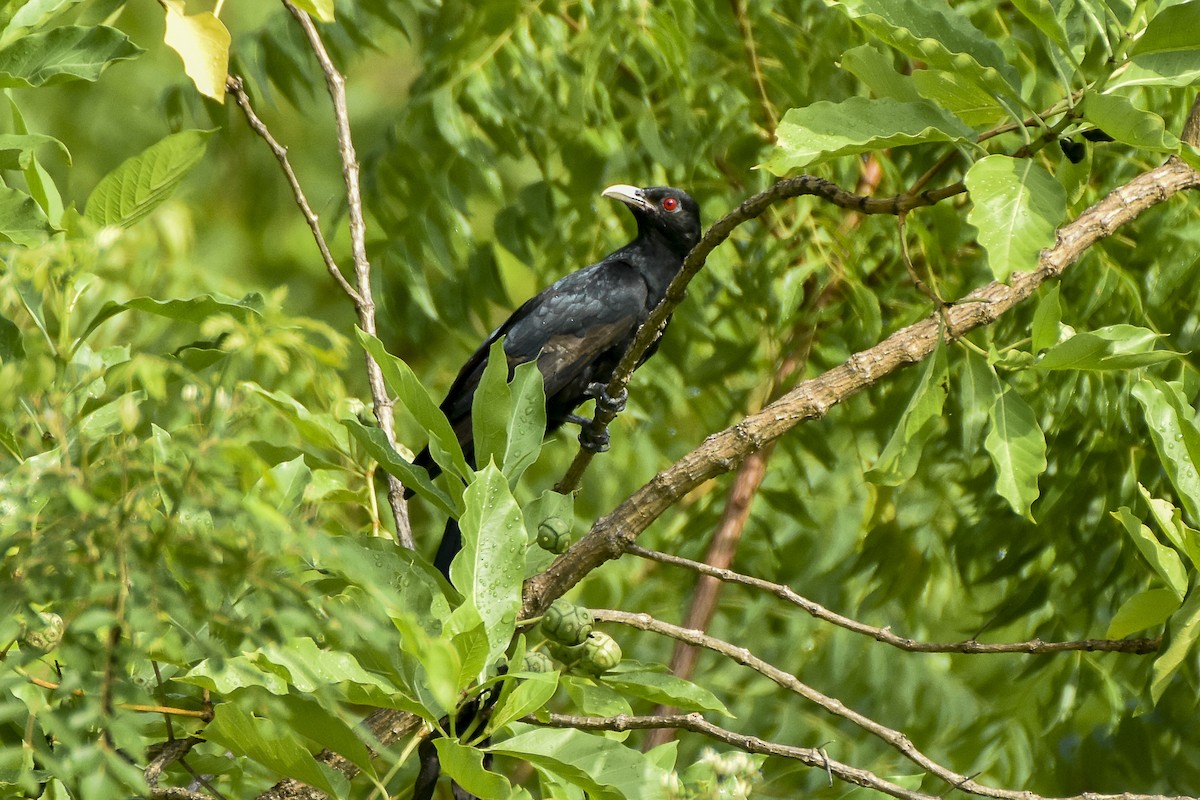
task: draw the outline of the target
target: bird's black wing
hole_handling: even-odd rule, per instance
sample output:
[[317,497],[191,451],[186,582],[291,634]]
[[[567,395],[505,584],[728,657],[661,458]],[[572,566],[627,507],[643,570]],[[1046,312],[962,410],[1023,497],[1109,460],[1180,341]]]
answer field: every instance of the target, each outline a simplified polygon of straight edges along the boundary
[[[471,402],[486,364],[491,345],[501,336],[505,336],[505,350],[510,374],[517,365],[537,358],[550,408],[579,405],[589,382],[597,379],[595,365],[612,360],[611,351],[627,343],[646,314],[647,285],[637,271],[623,260],[607,259],[562,278],[527,302],[489,336],[464,365],[441,405],[465,450],[471,449]],[[552,425],[561,424],[562,419],[550,421]]]

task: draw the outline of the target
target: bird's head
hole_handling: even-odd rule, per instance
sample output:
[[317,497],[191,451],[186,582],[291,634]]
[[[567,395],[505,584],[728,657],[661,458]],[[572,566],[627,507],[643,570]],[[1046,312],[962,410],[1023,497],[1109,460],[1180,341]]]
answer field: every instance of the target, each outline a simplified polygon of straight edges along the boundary
[[682,258],[699,242],[701,235],[700,211],[697,203],[690,195],[679,189],[663,186],[640,188],[622,184],[607,187],[601,195],[619,200],[628,206],[636,219],[640,236],[655,234],[663,237],[667,242]]

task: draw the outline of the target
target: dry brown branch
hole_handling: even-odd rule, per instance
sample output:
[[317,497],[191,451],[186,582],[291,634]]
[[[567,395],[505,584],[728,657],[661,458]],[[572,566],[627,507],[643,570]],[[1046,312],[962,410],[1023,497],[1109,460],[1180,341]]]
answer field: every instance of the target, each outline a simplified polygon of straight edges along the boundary
[[[830,714],[845,720],[878,738],[929,774],[943,781],[951,788],[973,795],[1001,800],[1044,800],[1040,796],[1026,791],[995,788],[978,783],[974,776],[957,773],[943,766],[919,750],[904,733],[886,726],[853,710],[839,700],[815,690],[791,674],[756,657],[748,650],[700,632],[687,629],[657,620],[648,615],[609,610],[592,609],[596,621],[623,624],[637,629],[669,636],[718,653],[757,672],[783,688],[815,704]],[[1127,793],[1112,794],[1088,793],[1079,797],[1089,800],[1168,800],[1162,796]]]
[[984,643],[973,639],[956,642],[924,642],[896,635],[889,627],[875,627],[836,613],[796,593],[790,587],[685,558],[648,549],[632,543],[627,550],[631,554],[661,563],[684,568],[721,581],[740,584],[769,593],[803,610],[813,617],[906,651],[929,653],[988,654],[1008,653],[1047,654],[1076,651],[1095,652],[1117,652],[1131,654],[1147,654],[1156,652],[1161,644],[1161,637],[1138,638],[1117,640],[1097,639],[1049,642],[1037,639],[1022,642]]
[[769,755],[795,760],[828,773],[847,782],[876,790],[888,795],[906,800],[936,800],[935,796],[907,789],[884,779],[866,770],[856,768],[830,758],[819,748],[805,748],[780,744],[727,730],[704,720],[699,713],[673,715],[598,717],[575,716],[551,713],[545,721],[530,717],[522,720],[530,724],[550,727],[605,731],[623,731],[641,729],[683,729],[704,735],[750,753]]
[[[820,376],[804,382],[761,411],[706,439],[700,446],[654,477],[612,512],[596,522],[589,533],[539,575],[526,582],[523,617],[537,616],[554,600],[600,564],[619,557],[644,529],[687,493],[711,479],[737,467],[747,457],[804,421],[823,417],[837,404],[906,366],[915,364],[932,352],[940,338],[942,319],[959,336],[991,323],[1031,295],[1042,284],[1057,277],[1097,241],[1107,237],[1151,207],[1184,190],[1200,186],[1200,174],[1173,157],[1165,165],[1149,170],[1113,191],[1057,232],[1057,244],[1042,251],[1036,271],[1012,274],[1010,284],[995,281],[972,292],[942,312],[899,331]],[[762,212],[776,197],[801,195],[804,184],[790,183],[787,189],[760,194],[713,226],[689,256],[682,273],[671,286],[682,292],[681,278],[740,222]],[[643,334],[668,303],[664,301],[643,328]],[[887,201],[870,201],[863,213]]]

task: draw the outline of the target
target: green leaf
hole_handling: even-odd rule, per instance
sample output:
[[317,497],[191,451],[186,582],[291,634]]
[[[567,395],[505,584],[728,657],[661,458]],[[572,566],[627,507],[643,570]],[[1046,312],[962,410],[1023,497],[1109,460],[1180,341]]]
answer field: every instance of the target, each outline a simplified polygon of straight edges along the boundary
[[1163,119],[1157,114],[1136,108],[1128,98],[1111,94],[1088,94],[1082,104],[1084,118],[1117,141],[1134,147],[1154,152],[1175,153],[1179,151],[1180,143],[1177,137],[1166,129]]
[[645,755],[618,742],[570,729],[534,729],[494,744],[488,749],[493,753],[508,755],[528,761],[537,768],[552,773],[586,792],[596,800],[660,800],[664,791],[666,773]]
[[203,737],[222,746],[238,756],[249,758],[279,775],[290,777],[338,797],[346,796],[349,788],[347,781],[341,774],[317,762],[288,726],[248,714],[232,703],[222,703],[215,708],[213,720],[200,732]]
[[503,348],[503,337],[491,344],[487,361],[472,400],[472,426],[477,464],[492,461],[503,466],[507,444],[511,399],[508,383],[508,363]]
[[948,392],[947,364],[944,344],[940,340],[934,352],[926,361],[916,389],[875,466],[864,474],[867,479],[879,485],[896,486],[905,483],[915,474],[925,443],[940,427],[944,402]]
[[827,4],[838,7],[852,20],[867,32],[897,50],[934,68],[960,73],[992,92],[1005,94],[1014,99],[1020,99],[1020,80],[1016,70],[1008,64],[1000,47],[971,24],[969,20],[943,0],[826,0]]
[[1014,389],[1006,386],[995,398],[989,412],[989,430],[984,443],[997,474],[996,490],[1017,514],[1032,520],[1031,505],[1039,495],[1038,478],[1047,466],[1045,437],[1031,409]]
[[84,0],[29,0],[16,10],[4,31],[4,40],[5,44],[17,38],[29,29],[42,27],[49,20],[83,1]]
[[546,430],[546,402],[543,377],[534,360],[520,365],[515,370],[511,384],[512,407],[507,428],[507,444],[504,456],[503,471],[511,486],[515,486],[529,466],[535,463],[540,453]]
[[958,387],[959,403],[959,417],[963,447],[971,454],[978,452],[979,446],[997,390],[998,379],[994,370],[984,357],[966,348],[956,348],[966,363],[956,373],[961,377]]
[[42,208],[30,195],[18,190],[0,186],[0,241],[8,242],[25,247],[31,247],[41,244],[55,231]]
[[250,393],[262,399],[282,414],[297,430],[307,445],[344,452],[348,448],[349,442],[346,431],[327,413],[313,413],[293,397],[281,391],[277,392],[268,390],[254,382],[245,382],[240,386]]
[[347,418],[340,421],[351,435],[386,472],[397,477],[406,488],[410,489],[451,516],[456,517],[461,513],[461,503],[433,483],[425,470],[414,466],[408,461],[401,457],[389,443],[383,431],[376,426],[367,426],[355,418]]
[[391,618],[408,616],[421,621],[425,631],[432,636],[438,636],[450,612],[449,604],[443,592],[445,581],[441,574],[413,550],[400,546],[389,539],[346,535],[313,537],[309,557],[314,565],[328,575],[336,575],[348,585],[357,587]]
[[35,150],[44,145],[54,145],[63,155],[69,165],[71,156],[65,145],[59,140],[51,136],[40,134],[0,134],[0,169],[13,170],[26,169],[33,163]]
[[0,363],[23,359],[25,355],[20,329],[11,321],[4,317],[0,317]]
[[1176,385],[1167,383],[1153,376],[1147,376],[1133,386],[1132,393],[1142,407],[1159,459],[1191,520],[1200,520],[1200,472],[1196,469],[1200,462],[1200,431],[1197,427],[1193,410]]
[[212,130],[187,130],[166,137],[132,158],[128,159],[102,179],[92,191],[86,203],[86,216],[98,224],[129,227],[143,218],[168,199],[187,175],[202,159]]
[[1200,76],[1200,3],[1189,2],[1175,4],[1161,9],[1150,21],[1145,31],[1137,40],[1128,52],[1135,66],[1173,85],[1188,85]]
[[357,727],[348,724],[336,714],[331,712],[310,698],[290,694],[281,700],[289,713],[288,723],[298,733],[325,748],[342,756],[371,777],[376,774],[370,751],[356,733]]
[[375,337],[356,328],[357,335],[361,344],[380,366],[387,387],[430,436],[429,447],[434,460],[445,470],[466,480],[473,474],[465,459],[456,434],[444,414],[407,364],[402,360],[388,353],[381,342]]
[[821,101],[806,107],[789,109],[776,129],[777,149],[764,166],[775,175],[782,175],[842,156],[907,145],[935,142],[971,143],[975,133],[950,113],[927,101],[901,102],[888,97],[872,99],[853,97],[839,103]]
[[628,696],[639,697],[660,705],[677,707],[687,711],[717,712],[726,716],[734,716],[717,696],[707,689],[690,681],[684,680],[669,673],[643,669],[629,670],[619,669],[603,676],[601,681]]
[[509,800],[512,793],[512,786],[506,778],[498,774],[487,770],[483,765],[484,753],[476,748],[464,745],[454,739],[441,737],[434,740],[442,770],[469,793],[483,800]]
[[1036,354],[1054,345],[1060,338],[1062,316],[1060,298],[1060,284],[1054,283],[1041,297],[1034,312],[1031,328],[1031,351]]
[[86,340],[100,324],[127,310],[136,310],[179,321],[199,324],[216,315],[227,314],[242,319],[251,314],[262,316],[265,301],[260,293],[252,292],[239,299],[216,293],[206,294],[186,299],[159,300],[151,297],[139,297],[123,302],[107,301],[89,322],[79,337],[79,341]]
[[1146,560],[1163,581],[1178,601],[1182,600],[1188,584],[1187,573],[1177,552],[1158,541],[1151,531],[1128,507],[1123,506],[1110,514],[1120,522]]
[[487,730],[489,733],[503,728],[510,723],[544,708],[558,688],[559,672],[533,673],[520,679],[515,689],[505,695],[495,708],[488,722]]
[[1159,498],[1152,497],[1147,489],[1139,482],[1138,489],[1160,531],[1174,547],[1188,557],[1194,569],[1200,568],[1200,532],[1184,523],[1182,519],[1182,511],[1170,502]]
[[1119,324],[1089,332],[1079,333],[1049,348],[1034,366],[1040,370],[1074,370],[1095,371],[1126,370],[1184,357],[1183,353],[1166,350],[1155,350],[1155,344],[1162,335],[1141,327],[1124,324]]
[[331,23],[335,21],[333,0],[296,0],[295,5],[324,23]]
[[1005,280],[1013,272],[1019,270],[1030,271],[1036,268],[1040,251],[1054,243],[1055,228],[1064,219],[1066,211],[1066,194],[1061,184],[1043,168],[1031,159],[1015,159],[1001,155],[989,155],[970,166],[965,179],[972,203],[967,219],[977,230],[980,243],[987,251],[989,264],[997,280]]
[[135,45],[120,31],[111,27],[101,26],[62,26],[24,36],[0,50],[0,87],[28,88],[80,79],[94,82],[110,63],[134,58],[145,51]]
[[489,662],[507,649],[515,631],[516,619],[521,603],[521,587],[524,575],[525,528],[520,509],[513,498],[503,474],[490,462],[476,477],[464,493],[465,510],[460,520],[464,546],[451,563],[450,572],[453,583],[479,613],[485,625],[490,645]]
[[1151,698],[1154,703],[1158,702],[1174,674],[1193,650],[1196,642],[1200,635],[1200,589],[1192,588],[1178,612],[1173,615],[1168,624],[1169,634],[1169,643],[1166,649],[1154,662],[1151,683]]
[[[36,158],[31,153],[28,164],[24,169],[24,175],[30,194],[43,210],[52,226],[58,228],[61,223],[64,207],[59,191],[52,178]],[[15,133],[20,136],[30,135],[25,123],[23,114],[10,92],[9,105]],[[66,160],[70,164],[70,155],[63,145],[63,149]]]
[[222,103],[225,95],[225,81],[227,76],[231,36],[223,23],[211,12],[203,12],[192,15],[185,14],[183,1],[170,0],[164,3],[166,14],[165,44],[175,51],[183,61],[186,73],[201,94]]
[[985,126],[994,124],[1007,114],[1005,107],[996,100],[995,95],[960,73],[936,69],[914,70],[911,77],[913,84],[922,97],[949,111],[969,126]]
[[870,44],[864,44],[846,51],[841,57],[840,66],[858,78],[878,97],[888,97],[904,102],[915,102],[920,100],[911,76],[899,74],[894,67],[891,54],[885,55]]
[[1123,603],[1114,616],[1105,635],[1108,639],[1121,639],[1133,633],[1155,627],[1165,622],[1181,605],[1180,600],[1172,590],[1161,588],[1156,588],[1143,591],[1131,597]]
[[1013,6],[1064,52],[1070,52],[1070,45],[1065,31],[1057,16],[1055,7],[1051,4],[1050,0],[1014,0]]

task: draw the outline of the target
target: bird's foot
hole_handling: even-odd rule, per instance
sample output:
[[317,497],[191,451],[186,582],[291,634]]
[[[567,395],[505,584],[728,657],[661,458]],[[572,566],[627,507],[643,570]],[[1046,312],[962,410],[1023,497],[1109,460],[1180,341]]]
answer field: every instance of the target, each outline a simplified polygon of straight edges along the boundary
[[594,454],[601,453],[608,451],[610,447],[610,436],[607,429],[602,429],[598,432],[593,431],[589,420],[589,424],[582,426],[578,439],[582,448]]
[[607,385],[599,382],[594,382],[587,387],[586,395],[595,399],[598,406],[614,416],[625,409],[628,397],[628,392],[624,387],[616,397],[610,396],[607,392]]

